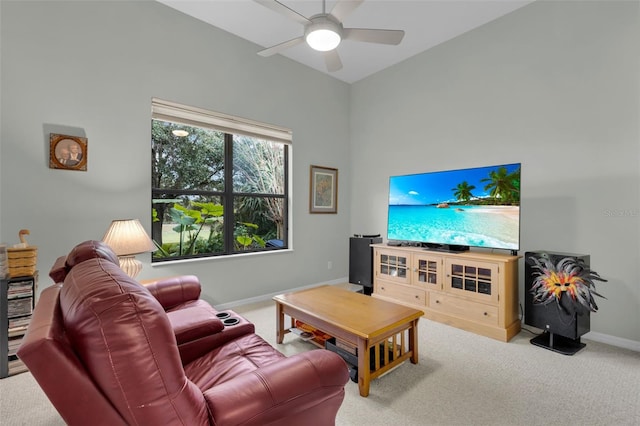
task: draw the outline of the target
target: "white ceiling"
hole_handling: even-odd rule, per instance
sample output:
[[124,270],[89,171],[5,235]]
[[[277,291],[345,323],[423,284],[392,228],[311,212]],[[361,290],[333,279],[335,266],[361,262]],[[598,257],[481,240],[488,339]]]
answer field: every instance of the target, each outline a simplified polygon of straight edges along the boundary
[[[405,36],[399,46],[382,45],[344,40],[337,49],[343,64],[343,69],[332,73],[327,72],[322,54],[313,50],[304,42],[281,53],[286,57],[349,83],[357,81],[502,16],[529,3],[534,0],[366,0],[343,21],[344,28],[357,28],[401,29],[405,31]],[[260,50],[303,35],[303,26],[251,0],[156,0],[166,5],[256,44],[256,53]],[[285,5],[306,17],[322,12],[322,0],[280,0]],[[330,12],[337,0],[327,0],[326,11]],[[268,57],[260,59],[265,61],[274,60]]]

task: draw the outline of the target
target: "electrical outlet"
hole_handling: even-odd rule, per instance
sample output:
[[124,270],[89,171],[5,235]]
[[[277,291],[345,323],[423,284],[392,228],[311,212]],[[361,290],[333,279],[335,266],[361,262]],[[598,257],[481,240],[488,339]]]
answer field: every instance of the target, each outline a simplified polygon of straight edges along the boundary
[[327,266],[328,269],[331,270],[333,266],[333,262],[332,261],[328,261]]

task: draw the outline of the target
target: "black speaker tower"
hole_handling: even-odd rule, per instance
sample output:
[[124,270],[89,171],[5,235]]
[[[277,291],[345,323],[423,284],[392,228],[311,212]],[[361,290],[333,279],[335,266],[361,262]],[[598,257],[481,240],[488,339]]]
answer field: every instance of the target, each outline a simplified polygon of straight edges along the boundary
[[349,283],[358,284],[363,286],[363,293],[367,295],[371,295],[373,291],[373,248],[369,245],[378,243],[382,243],[382,238],[378,236],[356,236],[350,238],[349,257]]

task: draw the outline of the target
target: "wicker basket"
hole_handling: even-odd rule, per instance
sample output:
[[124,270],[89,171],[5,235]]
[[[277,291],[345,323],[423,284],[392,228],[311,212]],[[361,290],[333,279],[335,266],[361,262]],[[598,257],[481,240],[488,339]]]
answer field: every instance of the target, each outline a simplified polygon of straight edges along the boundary
[[8,260],[8,275],[10,278],[34,275],[36,269],[37,257],[37,247],[28,247],[26,248],[7,248]]
[[19,235],[21,242],[20,247],[9,247],[6,249],[7,253],[7,258],[8,274],[9,278],[27,276],[31,276],[35,274],[37,261],[37,247],[28,245],[25,240],[24,236],[29,234],[29,230],[20,230]]

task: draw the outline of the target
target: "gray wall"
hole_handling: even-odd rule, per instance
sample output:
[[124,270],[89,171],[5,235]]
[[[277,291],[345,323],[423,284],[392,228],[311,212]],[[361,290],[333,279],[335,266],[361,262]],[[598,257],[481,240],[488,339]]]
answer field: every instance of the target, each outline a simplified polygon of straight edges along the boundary
[[[538,249],[590,254],[592,268],[610,281],[597,286],[606,299],[596,300],[601,309],[591,316],[591,331],[640,342],[640,210],[639,53],[640,39],[638,2],[557,2],[539,1],[351,86],[351,229],[385,233],[388,177],[393,175],[522,161],[522,190],[521,253]],[[520,295],[522,300],[525,286],[521,278]]]
[[[348,85],[282,57],[262,58],[255,53],[261,48],[159,4],[150,1],[32,2],[1,1],[2,96],[1,167],[2,219],[0,241],[16,244],[18,229],[27,228],[31,231],[30,243],[38,246],[41,288],[50,284],[47,274],[55,258],[68,252],[76,244],[87,239],[101,239],[112,219],[138,217],[149,232],[150,228],[150,130],[151,98],[156,97],[292,128],[294,137],[293,164],[293,252],[203,261],[150,267],[150,254],[138,256],[145,264],[140,279],[189,273],[198,275],[204,284],[204,296],[213,303],[224,303],[337,279],[347,276],[349,219],[348,126]],[[312,215],[308,214],[309,166],[313,164],[339,168],[339,213],[335,215]],[[48,169],[48,140],[50,131],[88,137],[88,172]]]

